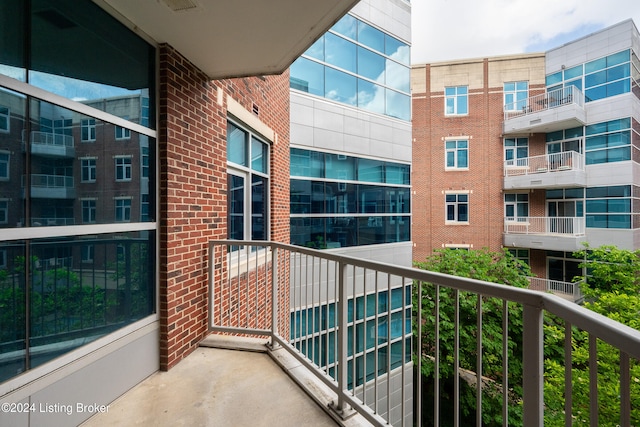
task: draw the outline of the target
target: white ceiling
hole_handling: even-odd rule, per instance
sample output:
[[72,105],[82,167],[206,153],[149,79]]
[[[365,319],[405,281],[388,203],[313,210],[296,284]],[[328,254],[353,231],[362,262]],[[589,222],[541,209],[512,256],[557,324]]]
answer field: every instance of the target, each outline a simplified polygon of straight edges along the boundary
[[[321,35],[356,4],[357,0],[98,0],[98,4],[105,3],[127,20],[158,43],[168,43],[213,79],[254,75],[280,74]],[[196,7],[180,11],[173,11],[167,3],[188,5],[192,3]]]

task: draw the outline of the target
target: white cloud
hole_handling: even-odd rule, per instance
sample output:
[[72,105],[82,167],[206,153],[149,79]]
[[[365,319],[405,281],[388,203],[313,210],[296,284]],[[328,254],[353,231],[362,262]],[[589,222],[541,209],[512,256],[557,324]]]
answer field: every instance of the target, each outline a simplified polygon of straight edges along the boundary
[[412,0],[412,63],[420,63],[521,53],[533,50],[542,51],[632,17],[640,26],[640,1],[636,0],[431,0]]

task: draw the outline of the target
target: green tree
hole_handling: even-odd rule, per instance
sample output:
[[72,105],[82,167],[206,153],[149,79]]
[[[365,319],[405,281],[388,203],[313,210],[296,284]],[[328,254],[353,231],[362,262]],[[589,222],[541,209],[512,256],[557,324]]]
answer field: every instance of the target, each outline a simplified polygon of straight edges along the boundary
[[[478,333],[476,322],[478,295],[463,292],[459,293],[460,307],[459,311],[460,323],[460,372],[454,372],[454,363],[455,291],[442,288],[439,295],[440,307],[440,353],[441,413],[444,418],[452,414],[454,376],[473,377],[477,371],[477,350],[476,345]],[[438,250],[424,262],[415,263],[416,267],[428,270],[518,287],[528,287],[529,267],[514,257],[507,251],[493,252],[485,248],[481,250]],[[501,299],[482,297],[482,353],[483,401],[482,414],[484,426],[502,425],[503,367],[502,345],[503,327],[503,303]],[[508,304],[509,326],[508,334],[509,370],[509,423],[515,426],[522,423],[521,399],[522,355],[522,308],[516,305]],[[428,390],[432,390],[434,381],[435,329],[435,285],[423,284],[422,299],[423,339],[421,345],[423,382]],[[460,380],[460,407],[463,424],[470,425],[474,422],[476,407],[475,387],[468,383]],[[429,411],[432,399],[427,393],[423,406]],[[447,419],[442,419],[440,425],[448,425]],[[430,422],[429,413],[423,418]]]
[[[586,279],[582,289],[586,297],[585,307],[589,309],[640,331],[640,296],[639,292],[640,276],[640,251],[632,251],[620,249],[614,246],[602,246],[594,249],[587,246],[584,250],[574,253],[574,257],[586,260],[580,267],[586,267],[588,273],[587,278],[577,276],[576,280]],[[545,323],[545,425],[554,426],[564,426],[564,391],[564,324],[551,316],[547,316]],[[615,426],[620,424],[619,413],[619,400],[620,356],[618,350],[598,339],[597,346],[599,426]],[[589,424],[589,338],[587,333],[573,328],[572,333],[572,416],[576,424]],[[640,364],[632,359],[630,368],[631,382],[631,402],[640,402]],[[632,404],[632,425],[640,425],[640,407]]]

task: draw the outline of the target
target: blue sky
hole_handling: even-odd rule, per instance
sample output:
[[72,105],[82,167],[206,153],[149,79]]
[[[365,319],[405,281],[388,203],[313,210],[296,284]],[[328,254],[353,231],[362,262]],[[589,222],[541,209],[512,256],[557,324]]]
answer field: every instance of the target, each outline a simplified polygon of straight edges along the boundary
[[632,19],[640,27],[640,0],[412,0],[412,63],[416,64],[470,58],[545,51],[627,19]]

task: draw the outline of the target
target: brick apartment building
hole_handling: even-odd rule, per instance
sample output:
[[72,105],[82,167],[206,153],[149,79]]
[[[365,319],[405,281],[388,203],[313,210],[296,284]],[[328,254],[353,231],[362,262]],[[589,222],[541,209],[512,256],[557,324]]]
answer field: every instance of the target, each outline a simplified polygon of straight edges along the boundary
[[595,246],[610,244],[629,249],[640,249],[638,149],[640,145],[638,83],[640,72],[637,54],[640,44],[637,27],[629,20],[546,52],[415,65],[412,70],[413,126],[414,149],[412,179],[414,260],[422,260],[438,248],[492,249],[509,248],[515,255],[529,263],[535,276],[546,280],[531,285],[542,290],[570,284],[582,272],[572,254],[586,243]]

